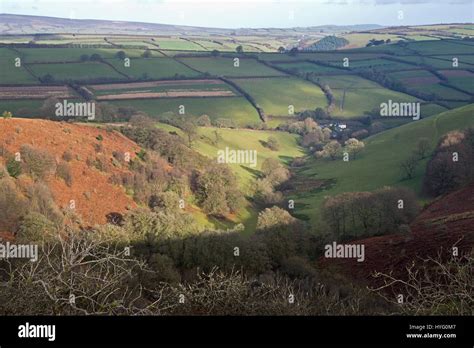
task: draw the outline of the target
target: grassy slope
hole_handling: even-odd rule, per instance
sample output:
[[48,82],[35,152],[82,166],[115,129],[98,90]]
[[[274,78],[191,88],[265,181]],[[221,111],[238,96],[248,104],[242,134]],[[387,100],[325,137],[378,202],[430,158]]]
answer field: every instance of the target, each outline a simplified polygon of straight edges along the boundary
[[146,74],[149,78],[156,79],[171,78],[175,76],[176,74],[188,77],[195,77],[200,74],[196,72],[170,58],[153,58],[147,59],[141,58],[139,59],[132,59],[130,62],[130,67],[125,67],[123,62],[117,59],[110,60],[111,64],[120,71],[133,78],[139,78]]
[[[252,181],[256,178],[264,160],[268,158],[276,158],[286,164],[291,158],[304,156],[303,149],[298,146],[297,141],[297,136],[285,132],[263,131],[258,131],[239,129],[217,129],[223,140],[216,146],[212,145],[209,139],[214,139],[214,128],[201,127],[198,131],[199,135],[199,139],[194,143],[193,148],[202,154],[211,158],[217,158],[217,151],[226,147],[237,150],[257,150],[257,164],[256,168],[246,167],[242,165],[232,164],[230,166],[238,178],[239,184],[244,193],[248,193]],[[242,222],[246,226],[245,233],[251,234],[255,229],[258,213],[255,208],[248,203],[241,209],[237,215],[237,222]],[[261,141],[267,141],[269,136],[274,136],[278,141],[280,145],[280,151],[272,151],[262,145]],[[170,125],[159,123],[156,127],[169,131],[174,131],[181,135],[183,134],[180,130]],[[200,219],[201,224],[215,223],[201,214]]]
[[112,101],[111,103],[120,106],[129,106],[134,107],[138,110],[146,112],[149,115],[161,119],[168,114],[173,114],[178,115],[179,105],[185,105],[186,116],[196,118],[204,114],[208,115],[213,120],[224,118],[232,119],[239,125],[257,124],[261,122],[257,112],[249,102],[243,97],[211,97],[209,98],[167,98],[157,99],[135,100]]
[[6,48],[0,48],[0,84],[35,84],[39,81],[33,77],[23,66],[23,61],[21,67],[15,67],[15,58],[21,58],[21,56],[13,51]]
[[373,190],[387,185],[392,186],[402,185],[414,189],[419,194],[423,175],[426,165],[426,160],[418,165],[414,178],[410,180],[402,180],[402,174],[399,167],[399,163],[410,156],[420,138],[425,137],[430,139],[433,150],[440,137],[451,130],[474,126],[474,103],[464,107],[455,110],[451,110],[429,118],[414,122],[370,137],[365,141],[366,145],[365,149],[357,159],[346,162],[339,160],[333,161],[313,160],[298,174],[318,179],[334,179],[336,184],[327,190],[312,193],[308,192],[296,197],[297,209],[297,214],[304,214],[310,217],[313,223],[317,224],[319,208],[325,196],[334,195],[344,192],[356,191]]
[[317,107],[327,107],[327,100],[323,92],[318,86],[303,80],[291,77],[292,78],[274,78],[244,79],[234,80],[234,82],[250,94],[263,109],[267,115],[278,116],[289,116],[288,109],[290,105],[294,105],[294,112],[303,111],[309,108],[313,110]]
[[[257,166],[253,168],[242,165],[232,164],[231,167],[238,177],[239,181],[243,188],[247,188],[251,181],[257,177],[257,171],[259,171],[264,160],[268,158],[274,158],[286,163],[292,158],[304,155],[303,150],[297,143],[298,136],[284,132],[270,131],[261,131],[242,129],[221,129],[210,127],[201,127],[198,129],[199,139],[194,143],[193,148],[202,154],[211,158],[217,158],[217,150],[223,150],[227,147],[238,150],[257,150]],[[278,151],[273,151],[263,146],[261,142],[267,141],[270,136],[276,137],[281,147]],[[184,134],[177,128],[166,124],[160,123],[156,127],[169,131],[176,131],[180,136]],[[214,132],[215,130],[219,133],[222,139],[217,146],[212,144],[211,140],[215,139]]]
[[238,68],[234,66],[234,59],[230,58],[218,57],[216,58],[206,57],[204,58],[179,58],[179,60],[202,72],[207,72],[213,75],[234,76],[279,76],[284,74],[279,71],[266,66],[254,59],[240,59]]
[[68,80],[74,80],[78,81],[83,80],[88,80],[98,78],[111,78],[119,80],[119,79],[124,80],[124,77],[119,74],[107,65],[100,62],[85,62],[83,63],[73,63],[63,64],[59,63],[47,64],[40,64],[30,65],[33,72],[40,77],[49,74],[53,76],[55,80],[59,81]]

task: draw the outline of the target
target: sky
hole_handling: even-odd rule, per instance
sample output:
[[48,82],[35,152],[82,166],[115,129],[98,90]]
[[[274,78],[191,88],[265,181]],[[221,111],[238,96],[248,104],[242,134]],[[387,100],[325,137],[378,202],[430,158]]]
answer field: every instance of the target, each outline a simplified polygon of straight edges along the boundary
[[0,0],[0,13],[36,15],[80,19],[95,19],[116,20],[226,28],[293,27],[300,26],[374,24],[387,26],[400,25],[415,25],[441,23],[459,23],[474,22],[474,0]]

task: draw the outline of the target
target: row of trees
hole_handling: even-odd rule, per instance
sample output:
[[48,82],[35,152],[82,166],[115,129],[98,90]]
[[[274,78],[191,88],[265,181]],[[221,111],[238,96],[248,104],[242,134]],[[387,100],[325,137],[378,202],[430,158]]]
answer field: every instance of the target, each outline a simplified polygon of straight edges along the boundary
[[329,141],[320,151],[316,151],[315,154],[316,158],[320,158],[333,160],[340,159],[345,152],[348,156],[347,160],[355,159],[359,153],[363,150],[365,146],[364,142],[359,140],[355,138],[350,138],[344,143],[344,147],[336,140]]
[[323,204],[322,209],[322,215],[324,220],[332,233],[341,238],[368,236],[375,234],[395,233],[400,231],[410,223],[416,216],[418,212],[418,207],[415,194],[404,188],[393,188],[388,187],[371,192],[349,192],[327,198]]

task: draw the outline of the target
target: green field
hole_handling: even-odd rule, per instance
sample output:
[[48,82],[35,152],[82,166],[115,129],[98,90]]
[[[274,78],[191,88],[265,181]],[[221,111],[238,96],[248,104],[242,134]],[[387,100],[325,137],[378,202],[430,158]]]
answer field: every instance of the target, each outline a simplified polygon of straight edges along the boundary
[[320,65],[314,63],[308,62],[290,62],[288,63],[282,63],[274,64],[278,67],[289,70],[295,73],[305,73],[309,72],[321,74],[343,74],[347,73],[347,71],[335,67],[331,67]]
[[179,115],[179,105],[185,105],[185,117],[189,117],[196,118],[204,114],[208,115],[211,120],[215,120],[221,118],[231,119],[238,125],[242,126],[258,124],[260,120],[257,112],[245,98],[241,97],[220,97],[216,98],[172,98],[114,101],[109,103],[121,106],[131,106],[150,115],[158,119],[162,119]]
[[380,59],[359,60],[353,61],[349,61],[349,67],[352,69],[374,69],[380,71],[393,71],[407,69],[415,69],[416,67],[412,65],[399,62],[392,61],[387,59],[379,58]]
[[15,58],[21,58],[21,56],[12,50],[5,48],[0,48],[0,84],[34,84],[39,82],[33,76],[24,68],[23,61],[20,67],[15,66]]
[[328,86],[332,89],[357,88],[381,88],[381,86],[374,82],[363,78],[356,75],[352,75],[346,74],[347,75],[327,76],[323,76],[318,78],[320,83],[330,85]]
[[309,109],[313,110],[319,107],[325,108],[328,104],[325,96],[321,89],[316,85],[303,80],[291,77],[292,78],[262,78],[240,79],[233,81],[253,97],[256,101],[264,110],[267,115],[278,116],[289,116],[289,106],[293,105],[295,112],[303,111]]
[[[298,136],[284,132],[246,130],[240,129],[236,130],[232,129],[219,129],[203,127],[198,127],[198,133],[199,137],[193,144],[193,148],[202,154],[210,158],[217,159],[217,150],[223,150],[227,147],[232,150],[257,150],[257,163],[256,167],[239,164],[229,164],[237,178],[241,189],[246,194],[250,193],[252,183],[257,178],[263,162],[268,158],[272,158],[277,159],[283,163],[288,164],[292,158],[304,156],[304,150],[297,144]],[[255,232],[258,212],[254,207],[247,203],[237,214],[237,222],[242,222],[246,226],[244,233],[249,234]],[[279,151],[273,151],[261,144],[266,142],[270,136],[276,138],[280,146]],[[182,136],[184,136],[181,130],[175,127],[158,122],[157,127],[170,132],[175,132]],[[217,145],[213,144],[216,130],[223,139]],[[204,224],[213,222],[208,221],[204,215],[200,218]]]
[[13,113],[13,116],[22,117],[34,117],[41,116],[39,110],[43,103],[43,100],[0,100],[0,114],[5,111],[9,111]]
[[362,61],[372,59],[377,59],[385,55],[381,54],[360,52],[354,52],[351,50],[338,50],[340,51],[322,52],[300,52],[294,55],[291,55],[286,53],[282,54],[278,53],[259,53],[258,55],[259,59],[273,63],[279,64],[294,63],[305,63],[306,60],[313,61],[319,61],[333,64],[337,66],[342,66],[343,60],[345,58],[349,58],[349,61]]
[[[418,64],[419,65],[425,65],[433,67],[437,69],[452,69],[453,67],[452,57],[444,57],[444,59],[440,59],[428,57],[418,56],[404,56],[399,58],[405,61]],[[458,65],[459,63],[459,68],[471,68],[474,66],[463,63],[462,55],[461,57],[460,55]]]
[[411,42],[407,45],[408,49],[415,51],[422,55],[436,55],[441,53],[446,54],[456,53],[461,54],[474,54],[474,45],[468,43],[464,41],[454,40],[438,40],[436,41],[427,41]]
[[460,71],[459,77],[457,73],[453,76],[451,71],[447,72],[445,71],[439,71],[448,78],[448,83],[451,85],[471,93],[474,93],[474,74],[470,72],[466,71]]
[[160,49],[169,50],[203,50],[201,49],[203,48],[196,44],[189,41],[178,38],[173,38],[155,37],[153,43],[158,44]]
[[467,94],[440,84],[431,84],[433,85],[422,86],[423,90],[427,93],[433,93],[439,96],[443,99],[448,99],[459,101],[469,101],[471,98],[471,96]]
[[240,58],[239,67],[234,67],[234,58],[226,58],[220,57],[214,58],[210,57],[202,58],[179,58],[179,60],[189,65],[195,69],[204,73],[206,72],[212,75],[219,76],[239,77],[252,76],[282,76],[284,74],[261,63],[254,59]]
[[[380,88],[361,89],[357,88],[347,89],[334,89],[333,94],[336,100],[336,109],[331,113],[333,117],[340,118],[354,118],[366,116],[365,113],[374,110],[372,109],[380,110],[380,104],[391,100],[394,102],[415,102],[417,99],[406,94],[379,87]],[[444,108],[433,104],[421,105],[421,117],[427,117],[440,112],[444,111]]]
[[79,61],[82,55],[86,55],[90,56],[93,54],[98,54],[105,59],[114,58],[118,51],[124,51],[128,57],[139,57],[143,54],[144,50],[132,49],[123,49],[89,48],[21,48],[17,50],[20,52],[26,63],[58,62]]
[[402,39],[397,35],[388,34],[372,33],[352,33],[350,34],[346,34],[342,36],[350,42],[345,48],[362,47],[369,43],[369,40],[373,39],[380,40],[385,40],[389,39],[394,42]]
[[323,180],[334,180],[334,185],[325,190],[301,193],[295,197],[297,213],[309,217],[314,224],[320,224],[319,209],[325,197],[345,192],[374,190],[386,186],[405,186],[420,192],[422,179],[426,164],[426,160],[418,165],[415,176],[409,180],[402,180],[403,176],[398,165],[411,154],[420,138],[424,137],[429,139],[433,150],[441,136],[452,130],[463,129],[474,125],[474,104],[448,111],[432,117],[410,123],[378,134],[368,138],[364,141],[366,145],[364,150],[356,159],[345,162],[341,159],[333,161],[314,159],[297,174],[303,180],[307,178]]
[[145,77],[153,79],[158,79],[171,78],[177,75],[187,77],[195,77],[200,75],[200,74],[170,58],[148,58],[150,59],[141,58],[139,59],[132,59],[130,62],[130,67],[125,67],[124,62],[117,59],[111,60],[110,62],[116,69],[133,78],[140,78]]
[[[295,157],[300,157],[304,155],[303,149],[298,145],[297,141],[299,136],[285,132],[273,131],[265,131],[238,129],[218,129],[207,127],[199,127],[198,131],[199,137],[192,147],[202,154],[210,158],[217,159],[217,151],[227,148],[238,150],[257,150],[257,164],[255,168],[248,165],[234,164],[230,164],[230,166],[238,177],[239,182],[246,191],[250,183],[258,177],[255,170],[259,171],[264,160],[269,158],[279,159],[282,163],[288,164],[291,159]],[[272,151],[261,143],[267,141],[270,136],[276,138],[280,146],[279,151]],[[157,126],[168,131],[174,131],[183,136],[182,132],[177,128],[160,122]],[[215,132],[216,130],[223,139],[216,145],[211,142],[215,139]]]
[[36,76],[41,77],[50,74],[57,81],[66,81],[70,80],[79,81],[85,81],[94,80],[100,78],[105,78],[113,80],[124,80],[125,78],[109,66],[100,62],[85,62],[83,63],[70,63],[64,64],[60,63],[46,64],[33,64],[29,65]]

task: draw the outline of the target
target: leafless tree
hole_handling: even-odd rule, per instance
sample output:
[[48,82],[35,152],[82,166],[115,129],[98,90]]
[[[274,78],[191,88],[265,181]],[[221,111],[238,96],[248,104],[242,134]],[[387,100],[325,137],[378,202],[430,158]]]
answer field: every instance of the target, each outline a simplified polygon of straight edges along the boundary
[[[441,254],[423,259],[418,263],[412,262],[406,269],[406,277],[402,279],[396,277],[391,273],[375,272],[374,277],[383,280],[383,285],[369,290],[376,292],[388,301],[397,304],[402,312],[413,315],[474,315],[474,258],[472,252],[458,257],[452,257],[444,261]],[[400,294],[404,296],[403,301],[399,301]]]

